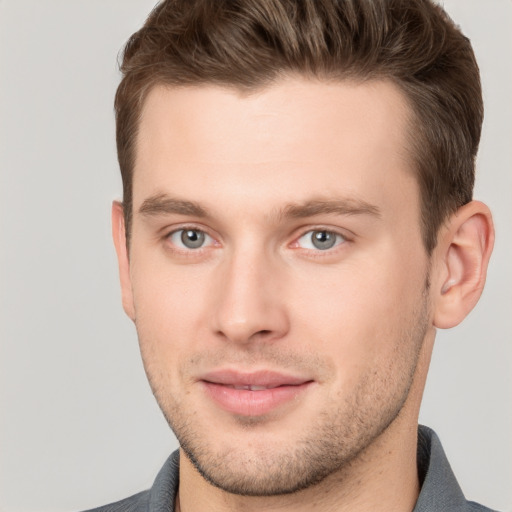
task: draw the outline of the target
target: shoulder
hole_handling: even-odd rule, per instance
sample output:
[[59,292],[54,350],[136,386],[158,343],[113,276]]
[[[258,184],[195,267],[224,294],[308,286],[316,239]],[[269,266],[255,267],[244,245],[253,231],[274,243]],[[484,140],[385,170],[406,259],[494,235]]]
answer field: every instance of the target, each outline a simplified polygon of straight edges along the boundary
[[482,505],[475,502],[469,501],[467,503],[467,512],[498,512],[493,509],[488,508]]
[[86,511],[87,512],[144,512],[148,509],[149,497],[149,491],[144,491],[116,502],[112,503]]
[[417,457],[418,473],[422,485],[419,497],[413,512],[491,512],[495,511],[477,503],[466,500],[443,450],[441,442],[435,432],[427,427],[419,425],[418,434]]
[[155,512],[160,511],[173,512],[175,500],[179,483],[179,451],[177,450],[171,454],[159,472],[151,488],[145,491],[141,492],[119,501],[86,511],[87,512]]

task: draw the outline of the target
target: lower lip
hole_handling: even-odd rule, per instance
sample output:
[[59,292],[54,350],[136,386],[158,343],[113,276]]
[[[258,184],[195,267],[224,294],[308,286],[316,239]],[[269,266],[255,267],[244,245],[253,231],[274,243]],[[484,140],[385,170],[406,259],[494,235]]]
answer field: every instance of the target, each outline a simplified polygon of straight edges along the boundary
[[235,389],[225,385],[202,381],[207,394],[224,410],[237,415],[253,417],[265,415],[277,408],[286,404],[294,400],[312,384],[312,381],[297,385],[281,386],[270,389],[252,391],[243,389]]

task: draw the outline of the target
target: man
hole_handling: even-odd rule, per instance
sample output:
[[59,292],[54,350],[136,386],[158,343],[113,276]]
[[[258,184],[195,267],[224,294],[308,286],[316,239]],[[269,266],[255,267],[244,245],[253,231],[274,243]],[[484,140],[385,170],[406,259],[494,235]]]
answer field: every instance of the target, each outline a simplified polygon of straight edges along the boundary
[[181,447],[163,467],[150,490],[99,510],[391,510],[396,511],[489,510],[465,500],[433,431],[416,425],[436,329],[456,326],[476,304],[483,288],[494,236],[491,215],[486,205],[472,200],[474,166],[483,115],[478,69],[469,43],[438,6],[424,0],[352,0],[340,1],[242,0],[238,1],[176,0],[161,3],[126,46],[116,104],[118,153],[124,188],[123,203],[113,204],[113,231],[119,264],[124,309],[136,326],[146,372],[155,396]]

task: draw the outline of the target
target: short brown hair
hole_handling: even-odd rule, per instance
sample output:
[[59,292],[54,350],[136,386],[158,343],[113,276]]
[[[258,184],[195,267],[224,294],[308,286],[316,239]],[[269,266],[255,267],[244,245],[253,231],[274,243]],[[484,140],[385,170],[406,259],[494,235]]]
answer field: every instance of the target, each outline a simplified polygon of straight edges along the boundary
[[156,6],[141,29],[131,36],[124,50],[121,67],[123,77],[115,97],[117,148],[122,177],[127,238],[130,234],[132,210],[132,181],[137,131],[144,101],[150,89],[157,84],[179,85],[212,84],[247,89],[261,88],[290,73],[336,80],[351,79],[361,80],[386,79],[393,81],[405,95],[413,111],[408,137],[421,193],[421,219],[424,244],[428,253],[436,246],[438,229],[446,217],[472,198],[475,163],[483,117],[482,95],[478,67],[469,41],[441,8],[430,0],[166,0]]

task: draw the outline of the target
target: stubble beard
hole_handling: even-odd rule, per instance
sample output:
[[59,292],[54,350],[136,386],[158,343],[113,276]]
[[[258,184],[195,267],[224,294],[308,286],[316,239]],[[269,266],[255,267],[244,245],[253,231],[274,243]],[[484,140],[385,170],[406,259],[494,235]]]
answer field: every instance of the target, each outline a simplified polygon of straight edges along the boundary
[[[330,475],[337,473],[341,479],[350,466],[380,437],[399,415],[403,408],[412,386],[421,350],[428,328],[428,317],[427,283],[421,306],[408,320],[398,336],[400,340],[396,345],[396,359],[399,363],[390,371],[368,373],[362,378],[352,395],[337,403],[331,403],[319,413],[311,428],[292,444],[276,446],[260,446],[257,452],[247,450],[246,446],[227,442],[224,448],[215,451],[208,440],[215,432],[205,432],[198,427],[197,411],[192,413],[170,398],[166,391],[155,386],[148,371],[148,377],[155,396],[185,455],[206,481],[228,493],[246,496],[275,496],[294,493],[320,483]],[[261,428],[258,419],[238,418],[239,426],[244,429]]]

